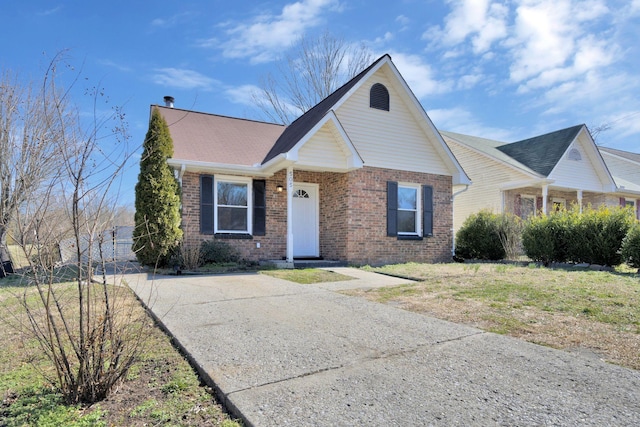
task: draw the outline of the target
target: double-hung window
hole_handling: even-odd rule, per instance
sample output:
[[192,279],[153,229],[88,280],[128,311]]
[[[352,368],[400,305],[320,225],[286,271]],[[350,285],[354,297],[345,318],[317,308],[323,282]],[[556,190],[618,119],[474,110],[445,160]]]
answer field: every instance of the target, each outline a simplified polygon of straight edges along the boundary
[[416,185],[404,184],[398,183],[398,214],[398,227],[397,231],[399,235],[420,235],[420,187]]
[[393,181],[387,181],[387,236],[393,236],[403,240],[419,240],[425,237],[433,236],[434,227],[433,226],[434,213],[433,186],[408,183],[400,183]]
[[215,233],[251,233],[251,180],[239,177],[220,177],[216,176],[214,184],[215,218]]

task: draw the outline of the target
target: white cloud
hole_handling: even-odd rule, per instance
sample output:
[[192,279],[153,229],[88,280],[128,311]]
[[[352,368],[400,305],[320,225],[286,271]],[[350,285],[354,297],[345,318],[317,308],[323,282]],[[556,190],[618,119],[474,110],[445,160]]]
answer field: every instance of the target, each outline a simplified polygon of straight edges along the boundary
[[392,53],[391,55],[394,63],[403,77],[418,99],[422,98],[428,95],[445,93],[451,91],[453,85],[451,81],[447,80],[439,81],[434,77],[434,73],[430,65],[424,62],[422,57],[415,55],[410,55],[398,53]]
[[183,89],[197,89],[210,90],[219,85],[218,81],[195,71],[187,69],[167,68],[155,69],[155,73],[152,77],[154,83],[165,86]]
[[400,26],[400,31],[404,31],[408,29],[411,21],[409,18],[404,15],[400,15],[396,17],[395,22],[399,24]]
[[270,61],[276,58],[280,52],[301,36],[309,28],[314,27],[322,23],[322,14],[329,10],[338,10],[339,5],[337,0],[302,0],[297,2],[285,5],[279,15],[265,14],[255,17],[250,23],[227,24],[226,34],[230,39],[221,43],[223,55],[230,58],[250,58],[251,63],[261,63]]
[[508,130],[486,126],[476,117],[469,111],[461,107],[455,107],[448,109],[437,109],[429,110],[427,113],[437,128],[444,131],[449,131],[469,135],[506,142],[510,142],[514,140],[513,133]]
[[239,104],[255,107],[255,97],[259,95],[262,91],[258,86],[248,84],[235,87],[229,87],[224,91],[226,95],[227,99],[234,103]]
[[615,49],[610,40],[599,39],[594,35],[589,34],[589,24],[609,12],[602,0],[579,2],[572,0],[522,0],[517,8],[514,33],[507,43],[514,61],[510,68],[511,81],[523,84],[521,90],[550,86],[568,80],[588,71],[609,64],[613,59],[610,53]]
[[453,9],[444,19],[444,28],[433,27],[423,34],[423,39],[432,40],[442,43],[447,47],[461,44],[469,38],[474,53],[479,54],[487,51],[493,43],[507,36],[507,27],[508,7],[501,3],[488,0],[468,0],[458,1],[448,0],[448,4],[452,4]]

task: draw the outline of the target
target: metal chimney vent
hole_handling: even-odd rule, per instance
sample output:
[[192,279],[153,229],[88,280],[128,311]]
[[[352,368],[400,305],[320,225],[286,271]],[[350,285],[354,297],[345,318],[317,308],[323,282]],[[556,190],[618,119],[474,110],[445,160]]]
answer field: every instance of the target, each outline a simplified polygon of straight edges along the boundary
[[174,106],[174,101],[175,101],[174,97],[170,96],[164,96],[164,100],[165,104],[166,107],[173,108]]

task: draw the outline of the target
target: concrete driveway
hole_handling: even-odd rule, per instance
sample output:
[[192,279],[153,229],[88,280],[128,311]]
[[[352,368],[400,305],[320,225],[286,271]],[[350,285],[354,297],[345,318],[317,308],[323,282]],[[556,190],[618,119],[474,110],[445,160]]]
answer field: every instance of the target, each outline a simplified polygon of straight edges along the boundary
[[248,426],[415,426],[488,425],[640,426],[640,372],[612,365],[577,354],[559,351],[353,297],[344,296],[334,291],[347,288],[393,285],[407,281],[347,268],[334,268],[337,272],[358,278],[351,281],[312,285],[300,285],[259,274],[211,276],[164,276],[128,275],[127,280],[195,362],[206,379],[214,382],[224,404]]

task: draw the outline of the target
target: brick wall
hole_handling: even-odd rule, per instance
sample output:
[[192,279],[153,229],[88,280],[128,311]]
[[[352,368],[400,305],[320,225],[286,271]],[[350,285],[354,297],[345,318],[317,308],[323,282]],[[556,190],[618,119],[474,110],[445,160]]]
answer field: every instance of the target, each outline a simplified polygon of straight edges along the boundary
[[[347,245],[348,261],[353,264],[362,265],[367,264],[374,265],[407,262],[441,262],[451,260],[452,238],[452,230],[451,177],[414,172],[366,167],[349,173],[349,196]],[[421,240],[399,240],[395,237],[386,237],[387,202],[387,181],[414,183],[433,186],[434,215],[433,237],[426,237]]]
[[[319,222],[320,240],[320,255],[325,259],[345,260],[356,265],[370,264],[375,265],[413,261],[418,262],[437,262],[451,260],[452,233],[451,177],[366,167],[349,173],[294,171],[294,182],[318,183],[320,202]],[[427,237],[422,240],[399,240],[395,237],[386,237],[386,184],[388,180],[431,185],[434,190],[434,228],[433,237]],[[244,259],[252,260],[283,259],[286,255],[286,191],[276,192],[277,185],[286,186],[286,172],[282,170],[266,180],[267,212],[265,236],[255,236],[251,239],[229,239],[225,241],[238,249]],[[199,228],[199,175],[195,173],[185,173],[182,183],[183,205],[183,226],[186,244],[199,245],[201,241],[213,239],[213,235],[201,235]]]

